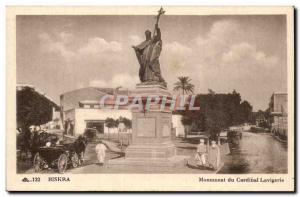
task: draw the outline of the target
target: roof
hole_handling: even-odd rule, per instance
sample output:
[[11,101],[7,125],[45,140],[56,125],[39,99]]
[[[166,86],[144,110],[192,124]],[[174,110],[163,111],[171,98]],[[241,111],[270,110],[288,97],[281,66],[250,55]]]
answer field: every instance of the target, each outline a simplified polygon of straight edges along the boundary
[[111,95],[117,94],[124,95],[128,95],[130,94],[130,90],[125,90],[113,88],[90,87],[84,87],[86,88],[82,88],[67,92],[64,93],[60,95],[60,100],[63,107],[63,111],[66,111],[72,109],[81,107],[79,106],[79,102],[80,103],[88,102],[97,103],[97,101],[100,101],[103,96],[108,94]]
[[279,94],[283,95],[287,95],[287,93],[285,92],[274,92],[273,95],[279,95]]
[[124,95],[124,94],[126,95],[130,93],[132,91],[127,89],[126,90],[122,89],[113,88],[105,87],[98,87],[88,86],[90,87],[86,87],[73,90],[65,92],[62,94],[61,95],[69,94],[73,94],[72,93],[81,91],[89,89],[92,90],[98,91],[99,93],[103,93],[107,94],[114,95],[115,93]]

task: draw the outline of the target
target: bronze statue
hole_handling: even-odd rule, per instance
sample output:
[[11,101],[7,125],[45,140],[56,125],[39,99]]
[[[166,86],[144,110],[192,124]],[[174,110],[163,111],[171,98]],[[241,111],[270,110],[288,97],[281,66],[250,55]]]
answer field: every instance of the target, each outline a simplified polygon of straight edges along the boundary
[[152,37],[150,29],[145,31],[146,40],[144,41],[140,44],[136,46],[132,46],[135,51],[138,61],[140,65],[139,74],[140,81],[144,84],[158,84],[162,85],[166,87],[167,85],[161,74],[159,59],[160,54],[162,49],[162,45],[161,34],[158,24],[160,16],[165,13],[165,12],[162,7],[161,7],[156,17],[156,21],[155,28]]

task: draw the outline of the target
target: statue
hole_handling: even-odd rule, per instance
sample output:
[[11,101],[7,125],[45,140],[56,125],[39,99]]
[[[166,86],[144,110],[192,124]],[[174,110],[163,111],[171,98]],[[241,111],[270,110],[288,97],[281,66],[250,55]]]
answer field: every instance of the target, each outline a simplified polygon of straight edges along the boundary
[[136,46],[132,46],[135,51],[138,61],[140,65],[139,74],[140,81],[144,84],[148,85],[149,84],[158,84],[163,86],[166,87],[167,85],[161,74],[159,59],[160,54],[162,49],[162,45],[161,34],[158,24],[160,16],[165,13],[165,12],[162,7],[161,7],[156,17],[156,21],[155,28],[152,37],[150,29],[145,31],[146,40],[144,41],[140,44]]

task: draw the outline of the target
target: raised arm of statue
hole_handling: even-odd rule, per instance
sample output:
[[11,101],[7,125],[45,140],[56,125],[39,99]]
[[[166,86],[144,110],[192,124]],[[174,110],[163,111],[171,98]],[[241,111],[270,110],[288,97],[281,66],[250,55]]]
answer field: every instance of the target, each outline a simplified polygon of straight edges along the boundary
[[154,40],[157,41],[161,40],[161,32],[159,26],[158,28],[158,23],[157,25],[156,23],[155,28]]

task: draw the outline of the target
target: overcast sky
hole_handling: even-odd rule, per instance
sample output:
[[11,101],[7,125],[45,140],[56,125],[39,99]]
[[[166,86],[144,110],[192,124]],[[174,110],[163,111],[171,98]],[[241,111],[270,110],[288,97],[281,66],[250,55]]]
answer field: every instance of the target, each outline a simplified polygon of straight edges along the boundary
[[[267,108],[271,94],[275,91],[287,92],[286,17],[284,16],[173,16],[163,15],[160,24],[162,34],[163,48],[160,58],[162,74],[168,84],[168,89],[172,90],[178,76],[189,76],[196,89],[196,93],[207,93],[210,88],[218,93],[229,93],[234,89],[241,94],[243,100],[248,100],[255,110]],[[33,85],[44,92],[59,104],[59,95],[66,91],[89,86],[134,88],[135,84],[139,82],[138,75],[139,65],[131,45],[135,45],[144,40],[144,31],[148,29],[153,31],[155,20],[153,16],[17,16],[17,83],[25,83]]]

